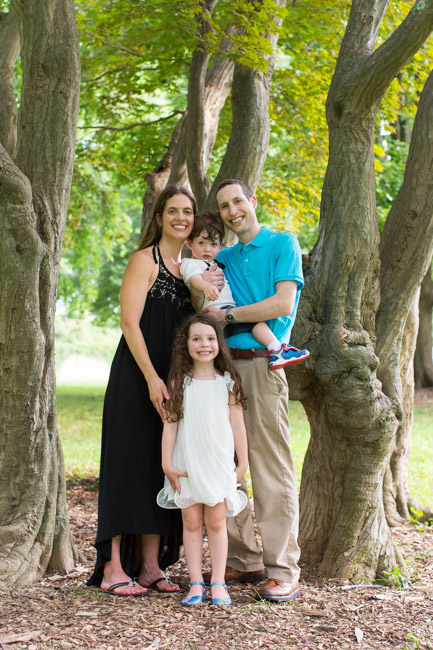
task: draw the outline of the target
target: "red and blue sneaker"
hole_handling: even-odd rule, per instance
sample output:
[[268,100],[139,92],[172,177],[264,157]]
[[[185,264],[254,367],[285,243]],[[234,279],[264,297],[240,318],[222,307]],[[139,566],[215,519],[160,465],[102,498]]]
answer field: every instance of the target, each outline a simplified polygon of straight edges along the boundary
[[280,349],[276,351],[268,351],[270,369],[275,370],[288,366],[298,364],[308,358],[310,354],[308,350],[304,349],[301,350],[286,344],[282,344]]

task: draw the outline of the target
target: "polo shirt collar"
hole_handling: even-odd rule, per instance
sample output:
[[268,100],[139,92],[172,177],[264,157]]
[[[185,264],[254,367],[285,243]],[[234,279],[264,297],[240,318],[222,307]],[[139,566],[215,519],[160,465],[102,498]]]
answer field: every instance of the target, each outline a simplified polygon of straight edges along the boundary
[[270,232],[266,226],[262,226],[255,238],[246,244],[242,244],[241,242],[237,242],[240,249],[250,245],[257,247],[262,247],[265,243],[269,236]]

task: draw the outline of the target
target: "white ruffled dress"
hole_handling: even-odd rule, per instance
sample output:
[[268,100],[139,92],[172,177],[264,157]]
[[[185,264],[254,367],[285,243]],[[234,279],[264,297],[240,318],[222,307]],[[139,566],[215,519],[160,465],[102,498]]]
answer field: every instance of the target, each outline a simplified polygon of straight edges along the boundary
[[227,505],[227,516],[235,516],[247,505],[248,499],[245,493],[237,488],[237,483],[234,459],[234,439],[229,417],[229,394],[234,382],[226,371],[223,376],[215,375],[215,380],[202,380],[186,377],[184,387],[184,415],[179,423],[177,437],[173,453],[173,466],[188,473],[188,477],[179,477],[180,493],[174,493],[166,476],[163,489],[157,494],[157,503],[164,508],[185,508],[197,503],[213,506],[225,500]]

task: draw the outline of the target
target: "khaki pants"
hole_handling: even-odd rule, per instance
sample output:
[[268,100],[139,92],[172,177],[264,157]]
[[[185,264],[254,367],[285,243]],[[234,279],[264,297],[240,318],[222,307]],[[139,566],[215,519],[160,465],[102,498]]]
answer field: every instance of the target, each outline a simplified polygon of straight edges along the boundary
[[[241,376],[243,387],[248,399],[247,409],[244,413],[249,447],[249,464],[252,482],[255,516],[263,544],[263,553],[254,536],[252,520],[249,505],[237,517],[227,519],[229,539],[228,565],[241,571],[253,571],[265,567],[270,578],[291,582],[298,581],[300,570],[297,563],[300,553],[298,542],[299,508],[292,453],[289,447],[288,386],[283,370],[270,371],[267,359],[261,357],[249,360],[235,360],[235,365]],[[245,481],[241,487],[246,491]]]

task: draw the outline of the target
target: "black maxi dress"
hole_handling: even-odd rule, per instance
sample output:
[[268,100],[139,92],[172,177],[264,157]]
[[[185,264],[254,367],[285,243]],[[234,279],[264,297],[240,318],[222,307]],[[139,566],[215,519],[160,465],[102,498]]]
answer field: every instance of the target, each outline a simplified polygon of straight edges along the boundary
[[[98,527],[96,540],[97,558],[94,572],[87,584],[91,586],[101,586],[104,564],[111,559],[111,539],[122,534],[121,549],[121,560],[124,571],[131,577],[138,577],[141,567],[141,534],[161,534],[159,565],[163,569],[177,561],[182,540],[182,527],[180,510],[164,510],[156,504],[156,495],[163,486],[164,476],[161,465],[161,453],[162,421],[150,399],[146,381],[122,336],[113,361],[104,402],[98,510]],[[160,263],[157,278],[148,293],[140,325],[152,363],[159,377],[166,381],[169,368],[174,331],[181,321],[193,312],[188,289],[182,280],[175,277],[164,264],[157,245],[152,250],[155,262]]]

